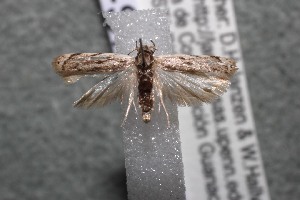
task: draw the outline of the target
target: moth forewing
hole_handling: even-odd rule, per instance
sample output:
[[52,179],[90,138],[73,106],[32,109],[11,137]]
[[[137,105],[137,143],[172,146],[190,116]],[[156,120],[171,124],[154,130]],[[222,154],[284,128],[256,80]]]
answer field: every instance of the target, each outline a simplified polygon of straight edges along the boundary
[[64,78],[74,76],[93,75],[107,73],[113,73],[124,70],[129,67],[133,67],[131,66],[134,65],[134,58],[127,55],[118,54],[110,53],[73,53],[69,54],[66,54],[56,57],[52,63],[54,69],[58,74]]
[[236,67],[236,63],[233,59],[216,56],[196,56],[180,54],[176,54],[174,55],[164,55],[155,57],[155,61],[160,68],[167,71],[177,71],[183,73],[188,73],[205,76],[218,76],[222,78],[229,79],[235,72],[238,68]]

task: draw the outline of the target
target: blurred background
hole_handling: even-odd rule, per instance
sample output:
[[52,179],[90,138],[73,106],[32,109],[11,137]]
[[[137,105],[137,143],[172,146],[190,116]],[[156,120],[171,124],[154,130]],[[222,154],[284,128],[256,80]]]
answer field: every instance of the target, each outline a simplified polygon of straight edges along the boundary
[[[93,79],[73,85],[66,86],[60,77],[55,74],[51,66],[52,59],[60,54],[74,52],[111,52],[97,0],[78,1],[72,0],[65,1],[25,0],[20,1],[2,0],[0,6],[0,200],[32,199],[91,200],[107,199],[112,200],[126,199],[126,182],[120,122],[122,118],[119,105],[115,103],[100,110],[82,110],[73,108],[71,103],[95,83]],[[257,1],[235,0],[235,6],[252,105],[268,183],[272,200],[298,200],[300,196],[300,128],[300,72],[299,68],[300,58],[300,1],[285,1],[273,0]]]

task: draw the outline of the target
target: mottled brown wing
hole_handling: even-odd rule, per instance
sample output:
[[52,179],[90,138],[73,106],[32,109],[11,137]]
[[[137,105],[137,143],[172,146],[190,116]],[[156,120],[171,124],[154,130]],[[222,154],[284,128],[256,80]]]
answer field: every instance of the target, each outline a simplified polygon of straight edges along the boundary
[[102,78],[100,82],[94,86],[77,101],[76,101],[73,106],[86,108],[93,107],[100,107],[117,100],[124,101],[130,95],[132,96],[134,86],[136,83],[136,69],[134,66],[134,58],[125,55],[110,53],[74,53],[72,54],[65,54],[54,59],[53,63],[52,63],[55,70],[60,76],[62,76],[67,83],[75,83],[80,77],[87,76],[98,76]]
[[226,91],[230,84],[229,80],[237,69],[236,65],[234,60],[228,58],[209,56],[169,55],[171,56],[159,56],[155,58],[155,69],[157,80],[157,86],[164,99],[168,99],[180,106],[188,106],[199,105],[205,102],[207,103],[212,101],[222,95]]
[[73,83],[77,81],[80,77],[88,75],[96,75],[111,74],[122,71],[130,67],[134,64],[134,58],[127,55],[116,54],[112,53],[72,53],[70,54],[66,54],[59,56],[53,60],[52,64],[54,69],[56,73],[63,77],[67,83]]
[[236,71],[238,69],[234,60],[230,58],[221,57],[217,56],[205,56],[207,55],[200,56],[196,56],[180,54],[176,54],[174,55],[164,55],[155,57],[155,65],[164,70],[173,72],[175,71],[183,73],[196,74],[200,76],[206,76],[217,77],[223,79],[229,79]]

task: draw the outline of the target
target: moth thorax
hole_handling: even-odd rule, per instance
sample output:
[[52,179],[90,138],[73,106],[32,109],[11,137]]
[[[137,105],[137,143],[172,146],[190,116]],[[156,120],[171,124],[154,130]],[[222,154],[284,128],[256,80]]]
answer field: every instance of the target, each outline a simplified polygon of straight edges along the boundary
[[150,112],[143,112],[142,115],[143,121],[146,123],[150,121],[151,120],[151,116]]

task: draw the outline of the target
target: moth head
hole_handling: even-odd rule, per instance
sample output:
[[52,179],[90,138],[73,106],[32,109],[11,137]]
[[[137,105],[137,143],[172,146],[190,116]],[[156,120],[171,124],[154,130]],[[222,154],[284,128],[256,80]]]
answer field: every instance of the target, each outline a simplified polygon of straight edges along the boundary
[[156,49],[155,46],[154,42],[151,40],[149,41],[151,41],[153,45],[149,46],[151,45],[143,45],[142,40],[143,39],[139,38],[139,45],[140,43],[139,48],[136,44],[136,48],[139,54],[140,52],[143,56],[145,52],[146,53],[153,55]]

